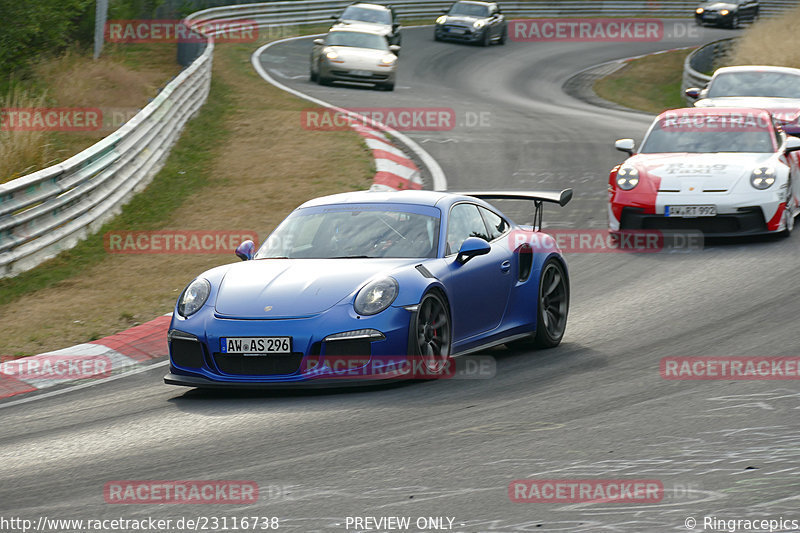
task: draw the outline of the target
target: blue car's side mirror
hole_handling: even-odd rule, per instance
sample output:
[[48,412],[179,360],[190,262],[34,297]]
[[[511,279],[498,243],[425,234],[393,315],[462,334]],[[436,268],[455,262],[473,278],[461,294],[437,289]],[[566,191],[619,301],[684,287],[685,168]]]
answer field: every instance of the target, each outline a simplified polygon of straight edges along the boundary
[[469,237],[464,240],[459,250],[456,261],[462,264],[464,264],[471,259],[476,256],[488,254],[491,249],[491,245],[486,240],[476,237]]
[[250,260],[253,258],[255,247],[255,243],[251,240],[245,240],[235,249],[235,253],[242,261]]

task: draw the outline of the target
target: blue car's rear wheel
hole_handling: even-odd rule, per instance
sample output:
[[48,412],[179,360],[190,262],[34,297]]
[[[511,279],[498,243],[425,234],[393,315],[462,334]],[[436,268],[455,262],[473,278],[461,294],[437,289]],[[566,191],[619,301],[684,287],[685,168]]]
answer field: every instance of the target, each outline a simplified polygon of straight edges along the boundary
[[569,304],[569,283],[563,267],[558,260],[550,259],[544,264],[540,277],[537,316],[537,329],[534,342],[538,347],[547,348],[557,346],[562,340],[566,326]]
[[413,354],[420,357],[429,370],[438,372],[444,368],[450,355],[451,341],[451,329],[449,309],[443,299],[434,290],[425,294],[420,303],[414,319],[412,340],[413,344]]

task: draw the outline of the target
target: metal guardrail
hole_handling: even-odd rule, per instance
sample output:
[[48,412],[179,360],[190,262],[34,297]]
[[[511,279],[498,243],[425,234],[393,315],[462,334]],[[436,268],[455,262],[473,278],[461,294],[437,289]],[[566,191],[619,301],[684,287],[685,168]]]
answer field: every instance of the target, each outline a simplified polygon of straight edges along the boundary
[[710,81],[712,77],[705,72],[713,72],[720,59],[722,59],[730,50],[736,38],[727,38],[707,44],[695,50],[688,55],[684,62],[681,90],[687,105],[691,105],[697,100],[685,95],[686,88],[704,88]]
[[[210,87],[213,41],[205,45],[179,49],[179,55],[189,66],[162,90],[158,96],[121,128],[103,140],[62,163],[0,185],[0,277],[9,277],[34,267],[96,231],[128,201],[134,192],[146,186],[161,166],[185,124],[205,102]],[[352,0],[297,0],[231,5],[195,12],[186,19],[188,24],[221,20],[231,21],[244,20],[244,24],[255,24],[260,28],[329,22],[331,16],[340,13]],[[693,0],[641,0],[635,1],[567,0],[560,2],[499,2],[508,17],[621,16],[688,17],[697,3]],[[453,2],[446,1],[391,0],[402,18],[433,18]],[[762,3],[762,13],[767,16],[796,5],[796,0],[774,0]]]
[[192,65],[181,72],[145,107],[118,130],[94,145],[61,163],[0,185],[0,277],[9,277],[30,269],[96,231],[130,199],[133,193],[145,187],[163,165],[171,147],[177,140],[185,124],[205,102],[210,86],[213,44],[209,43],[205,51]]

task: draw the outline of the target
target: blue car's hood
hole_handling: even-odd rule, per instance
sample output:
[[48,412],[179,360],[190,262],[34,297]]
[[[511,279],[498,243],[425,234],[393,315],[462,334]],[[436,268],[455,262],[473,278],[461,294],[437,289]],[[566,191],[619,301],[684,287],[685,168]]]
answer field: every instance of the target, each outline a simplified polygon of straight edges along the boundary
[[399,266],[417,264],[419,260],[405,259],[264,259],[248,261],[232,265],[221,282],[215,302],[215,309],[218,314],[234,318],[257,318],[266,319],[310,316],[325,311],[339,302],[372,278],[384,273],[388,274]]

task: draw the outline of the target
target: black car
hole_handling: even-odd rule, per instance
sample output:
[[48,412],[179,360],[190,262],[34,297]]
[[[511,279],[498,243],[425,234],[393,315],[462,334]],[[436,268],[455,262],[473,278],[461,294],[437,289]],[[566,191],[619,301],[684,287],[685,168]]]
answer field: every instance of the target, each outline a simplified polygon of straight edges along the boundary
[[507,23],[497,3],[491,2],[464,0],[455,3],[436,20],[434,36],[435,40],[451,40],[481,44],[486,47],[493,42],[504,44],[507,37]]
[[695,19],[698,25],[712,24],[716,26],[723,26],[733,28],[738,28],[741,22],[747,21],[752,22],[758,19],[760,6],[758,1],[754,0],[729,0],[731,1],[719,2],[712,1],[701,4],[695,11]]

